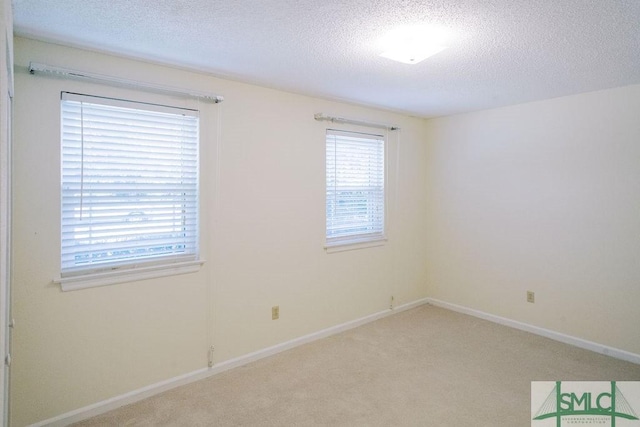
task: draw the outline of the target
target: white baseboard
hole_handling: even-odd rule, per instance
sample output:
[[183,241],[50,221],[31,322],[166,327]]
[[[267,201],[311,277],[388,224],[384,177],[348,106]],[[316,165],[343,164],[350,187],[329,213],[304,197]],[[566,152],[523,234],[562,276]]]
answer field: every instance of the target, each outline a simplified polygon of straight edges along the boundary
[[72,411],[57,416],[31,425],[32,427],[51,426],[66,426],[139,401],[171,389],[197,381],[220,373],[296,347],[305,344],[352,329],[399,312],[411,309],[428,303],[428,299],[424,298],[410,303],[405,304],[325,329],[248,354],[216,364],[211,368],[205,368],[160,382]]
[[428,304],[465,314],[528,332],[581,348],[612,357],[637,364],[640,364],[640,355],[619,349],[600,344],[557,332],[532,325],[487,313],[477,310],[431,298],[426,298]]
[[427,303],[426,298],[379,312],[351,321],[331,327],[279,344],[217,364],[210,370],[215,371],[211,375],[221,372],[253,362],[258,360],[307,343],[346,331],[396,313],[414,308]]
[[209,376],[209,369],[205,368],[196,371],[153,384],[106,400],[71,411],[49,419],[32,424],[30,427],[50,426],[66,426],[104,413],[109,411],[144,399],[174,388],[205,378]]

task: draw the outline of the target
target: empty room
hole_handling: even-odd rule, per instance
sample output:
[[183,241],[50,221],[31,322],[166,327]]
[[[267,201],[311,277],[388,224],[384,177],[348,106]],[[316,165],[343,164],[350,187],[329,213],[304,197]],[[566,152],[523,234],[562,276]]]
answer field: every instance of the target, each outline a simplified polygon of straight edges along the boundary
[[640,1],[636,0],[333,0],[319,1],[173,0],[1,0],[0,81],[0,346],[3,350],[1,400],[3,426],[128,425],[233,426],[460,426],[483,427],[640,426]]

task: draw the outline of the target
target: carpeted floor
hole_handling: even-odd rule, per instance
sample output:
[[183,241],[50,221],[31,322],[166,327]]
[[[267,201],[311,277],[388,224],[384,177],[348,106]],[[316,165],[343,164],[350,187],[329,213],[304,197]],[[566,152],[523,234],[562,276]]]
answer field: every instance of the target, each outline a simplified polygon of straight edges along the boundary
[[530,383],[534,380],[640,380],[640,366],[563,344],[541,337],[440,308],[425,305],[322,340],[317,341],[189,385],[183,386],[77,424],[81,426],[119,425],[124,426],[386,426],[526,427],[531,425]]

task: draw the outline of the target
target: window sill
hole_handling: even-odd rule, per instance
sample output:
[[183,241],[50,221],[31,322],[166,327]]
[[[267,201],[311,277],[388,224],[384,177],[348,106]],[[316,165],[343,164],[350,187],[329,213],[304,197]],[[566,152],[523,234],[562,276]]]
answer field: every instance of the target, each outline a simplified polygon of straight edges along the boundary
[[139,268],[129,268],[97,273],[91,273],[82,275],[66,277],[59,277],[52,280],[56,284],[60,284],[62,291],[70,291],[103,286],[168,276],[184,274],[197,272],[205,262],[202,260],[196,260],[177,263],[157,265]]
[[354,239],[336,242],[329,243],[325,244],[325,249],[328,254],[347,251],[363,249],[385,245],[388,239],[384,236],[381,236],[374,239]]

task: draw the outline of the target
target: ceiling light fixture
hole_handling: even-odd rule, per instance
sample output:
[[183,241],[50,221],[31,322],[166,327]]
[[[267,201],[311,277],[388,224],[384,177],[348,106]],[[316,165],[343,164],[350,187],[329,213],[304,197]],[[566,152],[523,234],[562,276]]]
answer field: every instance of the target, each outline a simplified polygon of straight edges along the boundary
[[408,26],[395,29],[385,35],[380,41],[380,45],[383,50],[380,56],[407,64],[417,64],[425,59],[438,53],[447,48],[443,43],[447,40],[447,35],[445,31],[438,28],[422,26]]

